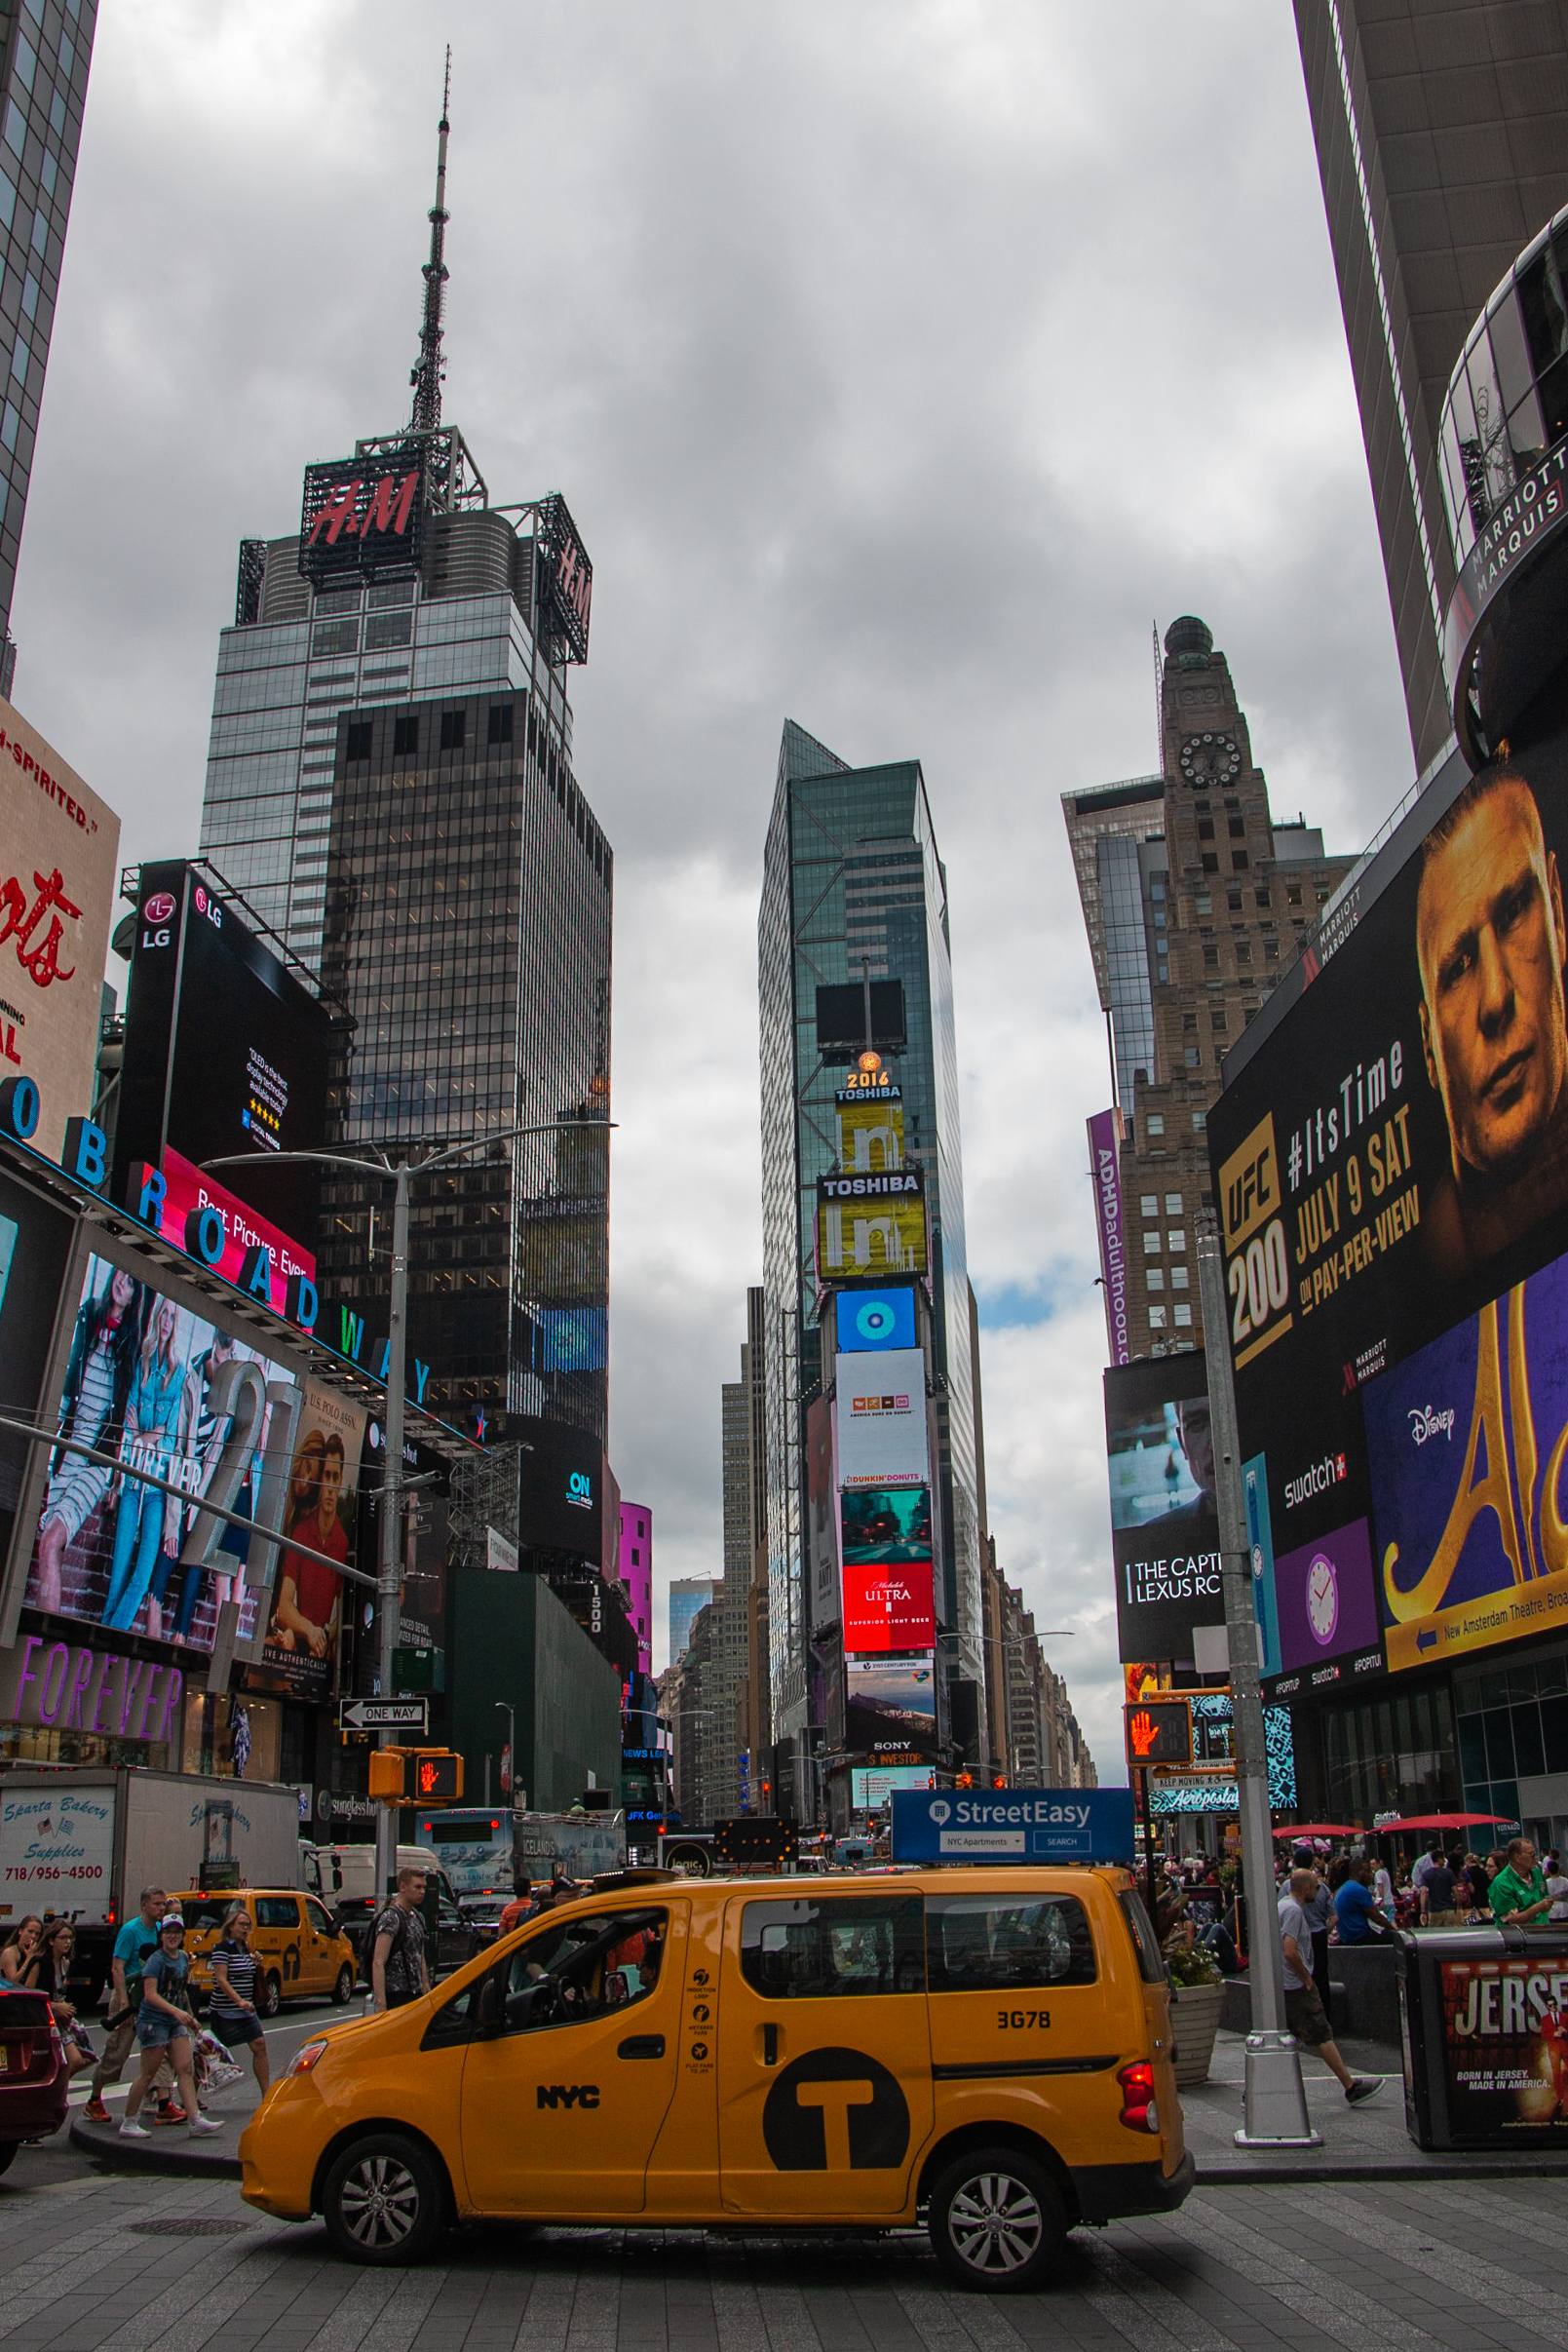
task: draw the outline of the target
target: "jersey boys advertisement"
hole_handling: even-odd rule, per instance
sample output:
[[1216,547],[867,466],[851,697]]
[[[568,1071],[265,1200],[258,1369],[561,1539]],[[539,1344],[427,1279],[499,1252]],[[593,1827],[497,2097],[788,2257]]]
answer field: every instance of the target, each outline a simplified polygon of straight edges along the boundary
[[1497,1960],[1440,1962],[1442,2058],[1447,2078],[1449,2119],[1455,2142],[1494,2141],[1502,2132],[1547,2130],[1568,2141],[1568,1968],[1552,1958],[1512,1957]]
[[1432,813],[1361,878],[1359,920],[1229,1083],[1207,1120],[1226,1266],[1255,1585],[1274,1694],[1371,1671],[1405,1672],[1568,1620],[1568,1375],[1562,1368],[1568,1321],[1568,1041],[1563,970],[1568,945],[1559,861],[1568,844],[1568,729],[1559,686],[1504,756],[1454,788],[1434,787]]
[[1104,1384],[1120,1657],[1124,1661],[1194,1659],[1193,1628],[1225,1623],[1205,1356],[1192,1352],[1109,1369]]

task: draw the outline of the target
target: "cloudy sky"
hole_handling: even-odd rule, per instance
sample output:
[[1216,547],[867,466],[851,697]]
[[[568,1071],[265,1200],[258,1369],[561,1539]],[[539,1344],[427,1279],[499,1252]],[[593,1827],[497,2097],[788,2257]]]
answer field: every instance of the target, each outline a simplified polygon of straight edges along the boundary
[[15,613],[18,704],[124,817],[128,859],[195,851],[218,628],[232,615],[238,539],[290,528],[303,467],[406,416],[444,41],[454,43],[447,403],[499,499],[564,490],[595,562],[593,660],[575,678],[577,774],[617,851],[612,1454],[625,1489],[654,1508],[660,1579],[719,1569],[719,1382],[736,1374],[747,1283],[760,1278],[754,919],[780,728],[787,713],[852,762],[921,758],[950,880],[972,1268],[981,1301],[989,1498],[1002,1560],[1045,1623],[1106,1777],[1121,1777],[1098,1372],[1104,1357],[1083,1129],[1110,1083],[1058,795],[1156,764],[1151,622],[1200,612],[1230,658],[1278,810],[1304,810],[1337,849],[1358,848],[1410,780],[1409,745],[1289,10],[1249,0],[1126,0],[1091,10],[1052,0],[103,0]]

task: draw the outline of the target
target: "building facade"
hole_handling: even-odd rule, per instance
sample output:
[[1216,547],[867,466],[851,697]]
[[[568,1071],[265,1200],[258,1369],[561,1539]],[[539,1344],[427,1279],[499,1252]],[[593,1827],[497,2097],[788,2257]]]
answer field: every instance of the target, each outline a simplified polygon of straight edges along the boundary
[[10,0],[0,10],[0,349],[9,355],[0,405],[0,694],[11,697],[16,657],[11,622],[16,574],[69,215],[96,19],[96,0]]
[[994,1541],[989,1547],[985,1573],[988,1710],[992,1771],[1016,1787],[1096,1788],[1097,1771],[1070,1703],[1065,1678],[1054,1672],[1045,1655],[1032,1612],[1025,1608],[1020,1588],[1010,1585],[995,1563]]
[[[1560,6],[1511,0],[1293,0],[1312,122],[1388,581],[1418,774],[1438,757],[1452,729],[1441,657],[1444,611],[1457,578],[1443,514],[1437,440],[1444,392],[1472,323],[1529,238],[1568,200],[1568,18]],[[1505,410],[1493,388],[1485,434],[1505,431]]]
[[1212,1200],[1205,1121],[1219,1091],[1222,1059],[1315,927],[1354,860],[1324,855],[1321,832],[1302,820],[1276,821],[1225,656],[1201,619],[1173,621],[1166,636],[1162,679],[1163,773],[1062,797],[1101,1005],[1113,1040],[1112,1095],[1122,1115],[1121,1180],[1128,1224],[1127,1344],[1132,1357],[1203,1346],[1196,1273],[1194,1220]]
[[716,1580],[709,1578],[682,1578],[671,1580],[668,1595],[668,1612],[669,1662],[676,1665],[689,1646],[692,1627],[699,1612],[710,1604],[718,1588]]
[[777,1773],[793,1775],[792,1809],[810,1817],[818,1801],[811,1760],[823,1729],[822,1659],[814,1655],[806,1557],[805,1415],[822,1388],[815,1255],[817,1181],[835,1168],[834,1096],[844,1070],[823,1053],[818,990],[895,983],[901,991],[902,1040],[885,1059],[902,1094],[906,1159],[924,1172],[937,1397],[940,1542],[937,1605],[949,1675],[977,1695],[982,1682],[978,1443],[975,1410],[946,884],[919,762],[853,769],[794,724],[785,722],[765,853],[759,930],[771,1716]]
[[[553,582],[579,544],[558,499],[503,514],[491,508],[459,435],[447,430],[358,445],[355,458],[306,475],[316,520],[296,536],[243,545],[236,622],[221,635],[202,827],[203,852],[323,982],[347,1015],[332,1098],[332,1141],[438,1146],[494,1137],[488,1153],[415,1187],[411,1236],[410,1342],[431,1370],[431,1403],[496,1437],[509,1413],[567,1421],[605,1440],[607,1420],[608,1146],[613,866],[610,848],[572,774],[567,665],[575,655]],[[377,1302],[386,1292],[382,1186],[335,1176],[325,1183],[318,1260],[324,1298]],[[323,474],[363,507],[360,537],[374,544],[377,484],[418,477],[420,537],[363,556],[366,570],[320,569]]]
[[627,1595],[629,1614],[637,1636],[639,1674],[651,1676],[653,1608],[652,1590],[652,1513],[648,1506],[622,1498],[619,1507],[619,1580]]

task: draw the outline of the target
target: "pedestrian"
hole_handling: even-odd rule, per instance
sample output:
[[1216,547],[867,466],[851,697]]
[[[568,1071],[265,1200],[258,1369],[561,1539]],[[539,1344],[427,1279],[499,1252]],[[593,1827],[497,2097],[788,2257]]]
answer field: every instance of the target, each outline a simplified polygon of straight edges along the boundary
[[1553,1896],[1552,1907],[1548,1915],[1549,1922],[1554,1924],[1568,1923],[1568,1873],[1564,1873],[1554,1853],[1548,1857],[1544,1871],[1548,1892]]
[[1362,1857],[1340,1886],[1334,1900],[1339,1942],[1343,1946],[1356,1946],[1384,1941],[1393,1931],[1394,1921],[1376,1903],[1372,1889],[1373,1868],[1370,1858]]
[[1434,1832],[1428,1850],[1418,1857],[1411,1873],[1411,1885],[1418,1893],[1432,1869],[1442,1867],[1446,1858],[1441,1835]]
[[[145,1960],[159,1948],[159,1922],[169,1904],[165,1890],[151,1886],[140,1891],[138,1911],[116,1935],[111,1961],[111,1986],[103,2054],[95,2069],[84,2119],[101,2124],[110,2121],[103,2095],[105,2088],[118,2082],[135,2040]],[[160,2124],[176,2125],[187,2120],[186,2111],[173,2097],[174,2077],[166,2061],[155,2079],[159,2101],[157,2119]]]
[[184,1949],[185,1926],[180,1912],[171,1911],[159,1923],[157,1945],[142,1966],[140,2004],[136,2014],[136,2033],[141,2055],[139,2072],[132,2084],[120,2129],[121,2136],[142,2139],[149,2136],[138,2120],[140,2106],[166,2061],[173,2067],[192,2136],[219,2131],[222,2124],[199,2112],[192,2063],[192,2023],[186,1986],[188,1963]]
[[1348,2104],[1357,2105],[1371,2098],[1382,2087],[1380,2078],[1354,2077],[1333,2041],[1328,2018],[1311,1973],[1311,1923],[1307,1909],[1319,1889],[1317,1871],[1304,1868],[1293,1870],[1286,1892],[1279,1900],[1278,1912],[1284,1963],[1284,1990],[1287,2029],[1299,2043],[1316,2050],[1342,2085]]
[[426,1873],[409,1866],[398,1870],[396,1898],[376,1918],[372,1934],[371,1979],[374,2009],[378,2012],[397,2008],[423,1997],[430,1988],[425,1957],[425,1924],[420,1909],[425,1897]]
[[1474,1852],[1466,1851],[1462,1873],[1464,1905],[1467,1917],[1489,1916],[1489,1896],[1490,1876],[1483,1863]]
[[1387,1866],[1379,1862],[1374,1870],[1372,1884],[1375,1902],[1385,1913],[1392,1925],[1396,1914],[1395,1881]]
[[20,1981],[26,1986],[42,1990],[50,1999],[52,2014],[60,2032],[72,2078],[96,2062],[91,2040],[68,1994],[70,1971],[75,1943],[75,1930],[69,1919],[58,1918],[45,1926]]
[[530,1883],[525,1880],[516,1884],[513,1898],[503,1909],[497,1923],[497,1939],[504,1937],[534,1914],[536,1909]]
[[1523,1926],[1543,1916],[1551,1908],[1552,1900],[1537,1861],[1535,1845],[1527,1837],[1515,1836],[1505,1850],[1504,1862],[1490,1884],[1490,1902],[1493,1918],[1498,1925]]
[[231,2052],[248,2046],[259,2093],[264,2097],[270,2085],[270,2059],[254,1997],[256,1959],[249,1947],[251,1916],[244,1905],[238,1905],[224,1918],[220,1940],[211,1951],[212,1989],[209,2006],[209,2022],[218,2040]]
[[1422,1926],[1431,1928],[1458,1926],[1461,1916],[1459,1909],[1460,1873],[1457,1866],[1458,1858],[1429,1859],[1429,1867],[1420,1881],[1417,1891]]
[[1331,2021],[1332,2011],[1329,1961],[1330,1927],[1334,1916],[1333,1897],[1317,1873],[1315,1858],[1311,1848],[1296,1848],[1291,1870],[1311,1870],[1317,1882],[1315,1893],[1310,1902],[1304,1906],[1312,1935],[1312,1971],[1315,1984],[1325,2014]]
[[23,1982],[26,1969],[36,1954],[43,1930],[43,1921],[37,1914],[25,1914],[0,1943],[0,1982],[19,1987]]

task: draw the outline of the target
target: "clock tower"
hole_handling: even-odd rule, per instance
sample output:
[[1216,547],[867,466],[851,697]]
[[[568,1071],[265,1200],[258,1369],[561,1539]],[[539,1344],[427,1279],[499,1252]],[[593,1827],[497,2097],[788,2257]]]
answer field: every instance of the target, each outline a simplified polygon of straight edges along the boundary
[[1203,1346],[1195,1251],[1197,1215],[1212,1205],[1205,1127],[1207,1110],[1219,1094],[1222,1058],[1313,933],[1324,906],[1355,860],[1324,855],[1320,831],[1302,819],[1275,820],[1225,656],[1201,619],[1184,615],[1166,633],[1161,686],[1162,772],[1063,798],[1101,998],[1112,1034],[1116,1099],[1122,1114],[1121,1180],[1125,1236],[1127,1350],[1133,1357]]

